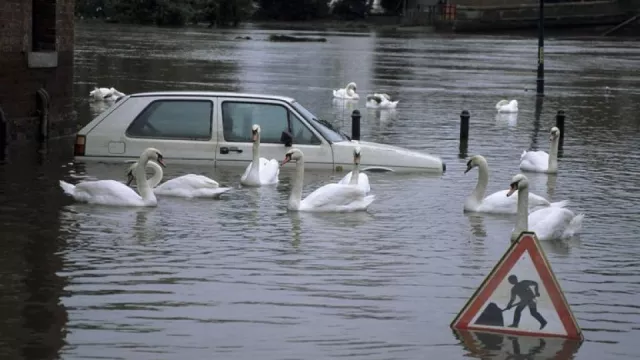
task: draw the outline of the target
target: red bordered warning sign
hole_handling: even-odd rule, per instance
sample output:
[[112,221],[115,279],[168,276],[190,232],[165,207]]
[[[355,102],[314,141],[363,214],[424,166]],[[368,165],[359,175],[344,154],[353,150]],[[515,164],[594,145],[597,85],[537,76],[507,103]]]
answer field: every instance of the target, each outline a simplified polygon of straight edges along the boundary
[[471,330],[543,337],[558,337],[583,341],[583,335],[534,232],[523,232],[517,241],[513,242],[506,252],[450,325],[455,330]]

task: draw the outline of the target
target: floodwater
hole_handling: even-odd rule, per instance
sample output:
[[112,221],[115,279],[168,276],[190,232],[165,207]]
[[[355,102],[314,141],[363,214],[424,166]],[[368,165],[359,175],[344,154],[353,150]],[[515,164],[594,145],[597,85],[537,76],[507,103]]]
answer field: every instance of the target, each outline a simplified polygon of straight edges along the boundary
[[[527,356],[538,359],[636,359],[640,354],[636,342],[640,334],[640,255],[639,220],[640,122],[640,46],[631,40],[546,40],[546,98],[537,103],[535,93],[536,42],[535,38],[426,35],[416,33],[290,32],[327,37],[327,43],[273,43],[264,40],[273,32],[250,28],[233,31],[197,29],[163,29],[79,23],[76,35],[75,103],[79,118],[84,124],[103,109],[87,100],[93,85],[114,87],[126,93],[157,90],[186,89],[271,93],[292,96],[316,114],[350,131],[349,113],[357,107],[363,114],[362,139],[403,146],[441,156],[448,166],[444,176],[369,174],[373,192],[378,197],[366,214],[290,214],[285,209],[293,172],[283,171],[278,187],[245,190],[238,185],[242,170],[167,164],[166,177],[195,172],[236,188],[216,201],[162,198],[154,209],[122,209],[76,204],[59,190],[58,179],[76,182],[78,177],[125,180],[122,164],[72,164],[70,144],[56,145],[47,157],[26,154],[0,167],[0,222],[3,231],[0,258],[1,307],[4,320],[0,336],[2,358],[47,359],[174,359],[178,358],[271,359],[449,359]],[[550,340],[455,335],[448,325],[507,248],[514,217],[463,214],[463,202],[475,186],[477,170],[464,174],[466,159],[461,158],[458,138],[460,110],[471,112],[471,127],[467,153],[485,155],[491,169],[489,192],[507,188],[524,149],[548,149],[548,132],[559,109],[567,113],[566,132],[558,176],[529,175],[531,191],[556,201],[568,199],[572,210],[586,214],[582,234],[565,243],[543,243],[543,247],[586,338],[581,347]],[[352,81],[356,82],[362,99],[369,92],[385,92],[401,100],[396,111],[369,111],[362,100],[355,106],[334,105],[330,91]],[[494,104],[503,97],[520,101],[517,117],[496,117]],[[343,175],[315,171],[305,176],[305,193]],[[234,39],[248,34],[253,40]]]

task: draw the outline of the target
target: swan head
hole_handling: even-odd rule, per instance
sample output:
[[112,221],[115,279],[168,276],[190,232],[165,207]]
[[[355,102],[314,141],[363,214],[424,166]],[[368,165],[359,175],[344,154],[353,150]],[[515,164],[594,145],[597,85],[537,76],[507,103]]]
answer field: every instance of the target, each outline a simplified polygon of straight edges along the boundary
[[351,91],[356,92],[357,88],[356,83],[354,82],[350,82],[346,87],[347,90],[353,90]]
[[354,148],[353,155],[354,164],[358,164],[360,163],[361,153],[361,148],[358,146],[357,146]]
[[163,167],[166,167],[165,163],[164,165],[163,157],[162,153],[158,150],[154,148],[147,148],[143,153],[147,158],[147,159],[156,161],[159,164]]
[[526,176],[522,174],[517,174],[512,178],[509,191],[506,195],[508,197],[512,195],[515,192],[521,189],[524,189],[528,187],[528,180]]
[[295,148],[290,150],[285,153],[285,159],[282,161],[281,166],[282,166],[291,161],[297,161],[302,159],[303,158],[303,154],[301,150]]
[[552,127],[550,131],[550,140],[552,141],[555,139],[559,138],[560,134],[560,130],[556,127]]
[[260,126],[256,124],[252,125],[252,142],[256,142],[259,139],[261,130]]
[[483,156],[479,155],[474,155],[468,160],[467,164],[467,168],[464,172],[465,174],[474,168],[480,166],[480,164],[485,163],[486,165],[486,160]]

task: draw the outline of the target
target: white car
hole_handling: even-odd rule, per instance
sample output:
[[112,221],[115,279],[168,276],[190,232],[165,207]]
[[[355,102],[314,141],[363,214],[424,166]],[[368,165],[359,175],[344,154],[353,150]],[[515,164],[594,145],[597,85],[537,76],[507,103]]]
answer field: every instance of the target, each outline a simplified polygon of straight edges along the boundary
[[74,154],[77,161],[120,162],[137,159],[146,148],[153,147],[159,149],[169,163],[184,163],[211,164],[215,166],[247,166],[252,159],[252,124],[259,124],[261,128],[260,156],[269,159],[274,158],[280,161],[292,146],[301,149],[305,156],[305,168],[335,170],[339,171],[350,170],[353,164],[353,148],[359,144],[362,151],[361,169],[371,168],[399,172],[425,171],[443,174],[447,167],[440,158],[394,146],[362,141],[354,141],[332,127],[330,123],[319,119],[292,98],[277,96],[238,93],[175,91],[131,94],[120,99],[79,131],[76,136]]

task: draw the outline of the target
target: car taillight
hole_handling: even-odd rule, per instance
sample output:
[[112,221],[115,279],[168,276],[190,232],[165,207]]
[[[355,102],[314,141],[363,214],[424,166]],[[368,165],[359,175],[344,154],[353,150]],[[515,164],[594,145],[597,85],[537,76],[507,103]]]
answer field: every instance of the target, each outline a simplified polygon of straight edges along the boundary
[[77,135],[74,147],[74,156],[84,156],[85,154],[85,149],[86,139],[84,135]]

